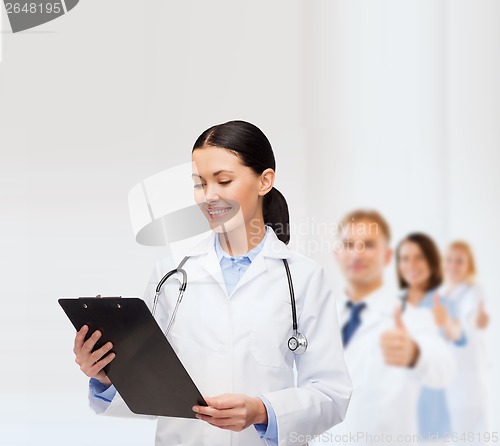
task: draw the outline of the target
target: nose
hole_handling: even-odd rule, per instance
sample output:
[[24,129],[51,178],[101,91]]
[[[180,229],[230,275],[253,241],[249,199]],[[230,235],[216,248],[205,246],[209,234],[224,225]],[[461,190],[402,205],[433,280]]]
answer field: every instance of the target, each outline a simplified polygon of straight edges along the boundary
[[205,189],[205,202],[210,203],[217,202],[220,198],[220,197],[218,193],[218,188],[214,185],[208,185],[208,183]]
[[417,259],[413,258],[411,258],[409,264],[410,268],[414,269],[412,270],[418,269],[419,263]]
[[359,259],[363,257],[363,251],[361,250],[356,246],[355,246],[352,251],[351,254],[354,259]]

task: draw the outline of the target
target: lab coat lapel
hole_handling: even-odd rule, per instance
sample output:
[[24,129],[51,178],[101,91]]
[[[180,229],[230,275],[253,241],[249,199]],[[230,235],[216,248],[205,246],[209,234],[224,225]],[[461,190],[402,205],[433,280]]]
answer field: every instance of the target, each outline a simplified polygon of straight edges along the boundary
[[[198,257],[198,261],[200,268],[195,271],[189,273],[189,280],[214,281],[218,283],[227,297],[227,291],[224,279],[214,246],[216,234],[212,232],[212,234],[186,253],[190,257]],[[260,275],[267,270],[267,259],[272,258],[284,259],[290,257],[290,252],[287,246],[278,239],[271,227],[269,230],[261,252],[256,257],[238,283],[233,291],[232,295],[240,288]],[[185,268],[190,268],[187,264]]]
[[[373,328],[381,324],[385,324],[390,319],[397,301],[385,287],[382,287],[366,298],[365,303],[367,304],[367,308],[361,313],[361,323],[354,335],[348,347],[355,343],[356,339],[361,337],[373,330]],[[346,310],[342,323],[342,327],[349,317],[349,312]],[[347,295],[344,295],[342,301],[345,303],[348,299]]]
[[371,302],[368,304],[372,307],[366,313],[362,323],[359,329],[359,335],[361,336],[366,333],[372,331],[374,327],[379,326],[387,327],[383,329],[390,329],[395,327],[394,318],[394,311],[397,305],[399,305],[397,298],[393,297],[387,289],[381,288],[383,289],[377,291],[377,298],[376,302]]
[[248,269],[241,278],[234,289],[232,295],[239,289],[265,272],[268,267],[270,258],[285,259],[290,257],[290,253],[286,245],[278,239],[274,231],[269,227],[268,233],[261,252],[258,254],[250,265]]
[[199,283],[207,283],[214,282],[218,283],[225,295],[227,296],[227,291],[224,279],[214,247],[215,238],[216,234],[212,232],[209,237],[201,242],[186,253],[190,258],[186,264],[186,268],[188,272],[188,278]]
[[200,259],[200,263],[203,270],[213,281],[217,282],[226,296],[227,296],[227,290],[226,286],[220,265],[217,255],[214,249],[212,249]]
[[380,323],[380,314],[376,311],[367,311],[365,310],[361,317],[362,317],[362,321],[357,331],[353,336],[353,341],[356,337],[356,335],[361,336],[365,333],[370,331],[374,326]]
[[246,271],[238,282],[230,296],[232,296],[240,288],[250,281],[254,279],[267,270],[265,259],[262,255],[262,251],[259,256],[258,254]]
[[[354,344],[358,338],[363,336],[363,334],[369,332],[379,321],[378,316],[378,312],[375,312],[371,309],[366,308],[365,310],[361,312],[361,323],[358,328],[352,336],[352,338],[346,348],[348,349]],[[340,300],[338,308],[339,309],[340,319],[340,326],[342,329],[349,320],[350,316],[350,310],[346,308],[349,300],[345,293]]]

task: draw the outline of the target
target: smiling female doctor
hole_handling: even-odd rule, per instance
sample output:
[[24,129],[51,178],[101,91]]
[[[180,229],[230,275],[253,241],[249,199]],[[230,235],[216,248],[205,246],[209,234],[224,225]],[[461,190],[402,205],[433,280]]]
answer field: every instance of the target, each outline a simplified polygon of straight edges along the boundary
[[[322,268],[311,260],[288,249],[289,232],[288,209],[285,199],[273,186],[275,175],[275,159],[269,140],[255,125],[242,121],[232,121],[207,129],[197,140],[192,151],[195,200],[212,227],[212,235],[185,255],[189,257],[184,266],[190,281],[167,338],[208,403],[208,407],[194,406],[197,418],[189,419],[158,417],[156,446],[193,445],[301,445],[344,419],[351,393],[351,382],[345,365],[334,299]],[[129,410],[102,369],[115,356],[101,357],[113,347],[109,344],[94,352],[90,352],[101,333],[97,332],[84,343],[87,328],[83,327],[75,338],[76,361],[84,373],[90,377],[90,402],[97,413],[118,416],[137,416]],[[179,282],[166,283],[159,298],[157,320],[164,330],[175,307]],[[291,294],[284,259],[288,262],[295,296],[298,329],[307,339],[308,346],[304,354],[296,354],[287,341],[293,336]],[[161,261],[154,270],[145,298],[151,309],[156,285],[170,268]]]

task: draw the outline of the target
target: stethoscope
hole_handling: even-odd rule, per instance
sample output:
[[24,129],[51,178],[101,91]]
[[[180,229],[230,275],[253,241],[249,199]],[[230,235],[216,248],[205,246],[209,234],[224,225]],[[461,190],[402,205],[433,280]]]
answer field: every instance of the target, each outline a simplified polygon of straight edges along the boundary
[[[298,355],[302,354],[307,350],[308,342],[304,334],[298,332],[298,327],[296,313],[296,305],[293,285],[290,271],[288,263],[286,259],[282,259],[287,276],[289,288],[292,312],[292,323],[293,333],[287,343],[289,350]],[[182,276],[182,282],[179,288],[179,293],[175,307],[165,331],[165,336],[167,336],[174,322],[177,311],[187,287],[187,274],[183,267],[189,257],[185,256],[176,268],[166,273],[157,285],[152,308],[152,314],[155,315],[159,297],[163,285],[172,275],[180,273]]]

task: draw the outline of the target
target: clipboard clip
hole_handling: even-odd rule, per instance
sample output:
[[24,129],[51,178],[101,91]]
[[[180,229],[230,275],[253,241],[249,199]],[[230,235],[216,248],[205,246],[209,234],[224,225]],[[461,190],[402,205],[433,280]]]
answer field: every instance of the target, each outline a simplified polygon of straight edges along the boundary
[[103,296],[99,294],[95,296],[82,296],[78,298],[81,299],[86,299],[99,298],[97,299],[104,298],[122,298],[122,296]]

